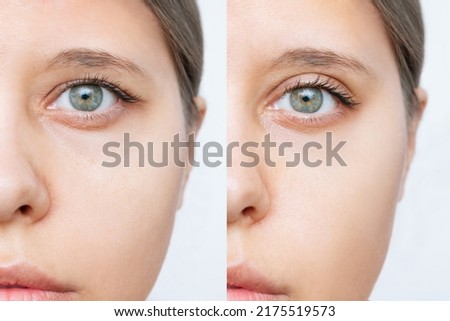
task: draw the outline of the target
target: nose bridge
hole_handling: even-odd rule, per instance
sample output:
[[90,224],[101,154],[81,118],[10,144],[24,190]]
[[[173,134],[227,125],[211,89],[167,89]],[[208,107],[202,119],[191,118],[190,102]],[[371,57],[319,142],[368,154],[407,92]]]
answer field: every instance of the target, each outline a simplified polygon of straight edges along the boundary
[[35,152],[39,150],[39,145],[34,141],[37,136],[32,127],[29,117],[27,117],[27,107],[23,102],[22,94],[20,90],[14,89],[12,85],[9,91],[3,83],[0,87],[0,192],[0,224],[10,221],[16,217],[26,216],[36,219],[42,217],[42,214],[46,212],[49,200],[47,192],[35,165],[36,156]]
[[249,217],[253,223],[265,217],[270,207],[270,200],[268,190],[263,176],[265,172],[262,170],[263,162],[263,150],[261,145],[264,132],[258,117],[254,109],[249,106],[236,107],[240,105],[233,105],[233,100],[231,97],[228,112],[228,146],[230,151],[228,157],[229,158],[227,176],[227,211],[228,225]]
[[[5,80],[9,77],[0,76],[0,154],[2,155],[0,162],[8,162],[8,160],[14,157],[18,157],[28,143],[26,136],[33,136],[29,134],[30,125],[27,113],[27,108],[22,88],[14,84],[12,79],[8,82]],[[5,78],[4,82],[1,78]]]

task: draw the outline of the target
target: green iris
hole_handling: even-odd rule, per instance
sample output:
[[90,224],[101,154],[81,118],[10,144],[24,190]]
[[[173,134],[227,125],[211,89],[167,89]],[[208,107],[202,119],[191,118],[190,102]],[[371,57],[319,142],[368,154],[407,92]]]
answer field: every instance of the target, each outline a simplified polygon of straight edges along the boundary
[[321,107],[323,102],[323,95],[320,89],[316,88],[299,88],[291,92],[290,97],[290,102],[293,108],[297,111],[303,113],[314,113],[318,111]]
[[103,99],[103,95],[102,88],[96,85],[78,85],[80,86],[75,86],[70,89],[69,94],[69,98],[72,105],[75,109],[82,111],[93,111],[97,109],[100,105]]

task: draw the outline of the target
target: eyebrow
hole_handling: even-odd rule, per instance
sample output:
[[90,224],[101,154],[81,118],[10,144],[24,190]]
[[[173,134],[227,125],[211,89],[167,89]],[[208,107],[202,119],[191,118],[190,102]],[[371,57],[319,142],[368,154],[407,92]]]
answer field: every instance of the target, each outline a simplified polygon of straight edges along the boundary
[[287,50],[280,56],[273,61],[274,66],[286,65],[287,66],[297,65],[301,67],[307,66],[314,67],[320,67],[337,68],[347,70],[351,70],[360,73],[364,73],[370,76],[374,75],[373,70],[358,60],[350,56],[336,53],[330,50],[326,50],[307,48],[299,48],[291,50]]
[[145,71],[140,68],[140,67],[130,60],[126,58],[118,56],[102,50],[97,50],[81,48],[63,50],[49,61],[49,67],[81,67],[86,68],[95,67],[111,69],[115,69],[121,71],[125,71],[132,74],[136,74],[141,76],[148,77]]

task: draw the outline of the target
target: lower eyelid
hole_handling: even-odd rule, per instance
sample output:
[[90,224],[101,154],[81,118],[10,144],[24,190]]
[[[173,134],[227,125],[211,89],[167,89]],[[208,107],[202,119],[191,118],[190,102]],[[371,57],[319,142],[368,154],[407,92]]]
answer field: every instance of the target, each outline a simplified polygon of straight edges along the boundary
[[274,108],[267,108],[265,112],[261,116],[261,122],[266,123],[269,121],[273,121],[281,126],[291,130],[297,131],[301,131],[318,129],[338,123],[345,116],[346,112],[339,106],[339,110],[333,113],[316,115],[309,116],[305,116],[305,114],[296,114],[292,112],[286,110],[282,110]]
[[49,119],[69,127],[83,129],[97,129],[104,128],[110,125],[121,117],[122,113],[126,112],[126,108],[122,104],[118,103],[104,112],[95,112],[69,111],[66,109],[61,109],[56,107],[55,109],[48,109],[49,111],[44,116]]

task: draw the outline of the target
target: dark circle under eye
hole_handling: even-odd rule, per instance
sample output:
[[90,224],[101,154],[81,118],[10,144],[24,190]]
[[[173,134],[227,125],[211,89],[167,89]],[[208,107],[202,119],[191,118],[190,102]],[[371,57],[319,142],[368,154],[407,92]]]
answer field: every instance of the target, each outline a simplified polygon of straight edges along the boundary
[[94,111],[100,106],[103,99],[103,95],[102,88],[96,85],[78,85],[80,86],[75,86],[71,88],[69,92],[69,96],[70,102],[75,109],[82,111]]
[[293,108],[297,111],[303,113],[314,113],[318,111],[321,107],[323,102],[323,95],[321,89],[308,87],[306,88],[299,88],[291,92],[290,97],[290,102]]

